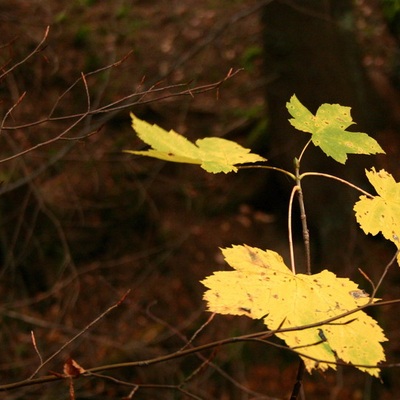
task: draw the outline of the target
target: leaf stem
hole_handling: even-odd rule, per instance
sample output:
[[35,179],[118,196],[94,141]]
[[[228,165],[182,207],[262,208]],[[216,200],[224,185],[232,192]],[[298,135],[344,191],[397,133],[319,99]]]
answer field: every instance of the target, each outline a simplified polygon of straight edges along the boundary
[[249,169],[258,168],[272,170],[280,172],[286,175],[292,179],[292,180],[296,180],[296,176],[292,173],[286,170],[276,167],[265,165],[251,164],[253,165],[237,165],[237,168],[240,169]]
[[316,172],[304,172],[306,173],[302,173],[299,177],[300,180],[307,176],[318,176],[325,177],[331,179],[336,180],[356,190],[370,198],[371,198],[375,197],[369,193],[358,186],[346,180],[336,176],[324,173]]
[[300,163],[303,156],[307,148],[310,144],[312,141],[312,139],[310,139],[306,144],[302,150],[300,156],[298,158],[298,162]]

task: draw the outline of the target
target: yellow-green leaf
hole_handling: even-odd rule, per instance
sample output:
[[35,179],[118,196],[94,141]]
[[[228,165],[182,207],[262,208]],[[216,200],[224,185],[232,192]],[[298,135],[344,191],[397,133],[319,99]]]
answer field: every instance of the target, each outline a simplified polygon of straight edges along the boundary
[[293,95],[287,104],[287,108],[292,117],[289,121],[296,129],[313,134],[311,140],[315,146],[319,146],[326,154],[339,162],[345,164],[348,154],[368,154],[385,153],[380,146],[374,139],[365,133],[346,131],[347,128],[354,123],[350,114],[350,107],[346,107],[336,104],[322,104],[317,111],[315,116]]
[[[326,270],[314,275],[294,274],[284,263],[280,255],[270,250],[265,251],[245,245],[222,249],[226,261],[235,270],[216,272],[201,282],[209,289],[203,294],[210,311],[222,314],[243,315],[256,319],[262,319],[270,330],[299,327],[320,322],[358,308],[370,301],[367,294],[358,288],[357,284],[346,278],[338,278],[332,273]],[[315,369],[325,370],[329,367],[336,369],[335,362],[339,359],[347,363],[358,364],[357,368],[374,376],[379,376],[378,362],[386,360],[381,342],[388,340],[375,320],[362,311],[358,311],[348,316],[338,319],[331,323],[311,328],[277,333],[277,336],[284,340],[288,346],[297,351],[303,359],[309,372]]]
[[153,148],[145,151],[137,151],[127,150],[126,152],[133,154],[148,156],[168,161],[183,163],[198,164],[208,172],[215,173],[223,172],[227,173],[232,171],[237,172],[236,164],[251,163],[262,161],[266,161],[266,159],[256,154],[250,153],[250,150],[245,148],[234,142],[222,138],[210,137],[197,140],[195,144],[191,142],[184,137],[172,130],[166,131],[157,125],[153,125],[141,120],[131,113],[132,121],[132,127],[137,133],[140,139]]
[[[382,169],[377,173],[374,167],[370,171],[366,171],[367,178],[375,189],[378,195],[371,198],[364,195],[360,196],[360,200],[355,204],[354,209],[357,221],[365,233],[375,235],[381,232],[386,239],[393,242],[400,250],[400,183],[397,183],[391,174]],[[400,264],[400,255],[397,262]]]

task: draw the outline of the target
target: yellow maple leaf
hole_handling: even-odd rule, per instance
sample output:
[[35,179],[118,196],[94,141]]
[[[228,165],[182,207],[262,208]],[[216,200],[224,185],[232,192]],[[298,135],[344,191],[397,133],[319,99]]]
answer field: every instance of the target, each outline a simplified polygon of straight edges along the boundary
[[141,120],[131,113],[132,122],[132,126],[140,138],[147,144],[151,146],[150,150],[140,151],[126,150],[127,153],[152,157],[167,161],[181,163],[198,164],[206,171],[211,173],[230,172],[238,172],[238,164],[268,161],[264,158],[251,152],[237,143],[223,138],[215,137],[208,137],[200,139],[193,143],[173,130],[167,131],[156,125],[151,125],[145,121]]
[[[367,177],[379,195],[372,198],[362,195],[359,201],[355,204],[354,209],[357,221],[365,233],[375,235],[381,232],[386,239],[393,242],[400,250],[400,183],[396,182],[392,175],[384,170],[376,171],[374,167],[370,171],[366,171]],[[400,254],[397,259],[400,266]]]
[[[370,301],[365,292],[359,289],[357,284],[346,278],[338,278],[332,273],[326,270],[314,275],[294,274],[284,263],[280,255],[270,250],[264,251],[260,249],[244,245],[221,249],[228,264],[233,267],[235,271],[218,271],[201,282],[209,289],[203,294],[210,311],[222,314],[243,315],[256,319],[262,319],[269,329],[273,330],[299,327],[320,322],[358,308]],[[336,369],[335,363],[339,360],[356,365],[358,369],[375,376],[379,375],[378,363],[385,360],[384,351],[380,343],[387,340],[382,330],[375,320],[362,311],[358,311],[353,314],[323,325],[305,329],[276,333],[278,337],[284,340],[289,347],[297,351],[303,359],[309,373],[314,369],[325,370],[329,367]]]

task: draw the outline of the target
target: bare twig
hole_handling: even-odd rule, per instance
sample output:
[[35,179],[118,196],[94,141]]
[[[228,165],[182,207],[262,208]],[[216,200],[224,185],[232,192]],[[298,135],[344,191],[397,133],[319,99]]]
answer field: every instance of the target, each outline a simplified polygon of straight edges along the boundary
[[[146,360],[118,363],[95,367],[90,369],[86,369],[87,374],[97,373],[108,370],[112,370],[124,368],[143,367],[183,357],[192,354],[217,347],[240,342],[253,341],[267,343],[276,347],[293,352],[303,357],[320,362],[333,365],[349,365],[343,362],[322,360],[307,355],[279,344],[265,340],[277,333],[291,332],[295,331],[304,330],[325,325],[353,314],[369,307],[377,306],[381,306],[400,303],[400,299],[376,302],[371,301],[364,305],[336,316],[317,322],[296,327],[286,328],[282,328],[278,330],[269,330],[220,340],[191,348]],[[6,391],[22,387],[52,382],[62,379],[62,377],[53,375],[48,375],[42,377],[29,379],[4,385],[0,385],[0,391]],[[378,368],[389,368],[400,367],[400,363],[393,363],[389,364],[380,364]],[[87,327],[91,326],[107,312],[116,307],[126,298],[124,296],[120,301],[110,308]],[[371,365],[351,364],[356,367],[369,368],[377,368],[377,365]]]
[[28,54],[25,58],[20,61],[16,63],[10,68],[4,72],[0,75],[0,80],[19,66],[23,64],[30,58],[37,53],[41,51],[43,43],[46,41],[49,33],[50,28],[48,25],[42,39],[32,52]]
[[89,93],[86,80],[84,78],[83,80],[85,91],[87,98],[88,108],[86,112],[81,114],[80,117],[67,128],[63,130],[60,134],[50,139],[46,140],[28,148],[28,149],[20,151],[16,153],[11,156],[1,159],[0,163],[4,163],[20,157],[24,155],[40,148],[48,145],[58,141],[64,137],[77,126],[80,122],[84,120],[86,116],[88,116],[90,112],[90,100]]
[[37,354],[39,358],[40,364],[43,364],[43,359],[37,346],[36,339],[33,331],[31,331],[31,337],[32,343],[34,347],[35,351]]
[[392,258],[388,263],[385,268],[378,282],[375,286],[373,292],[371,296],[371,298],[374,298],[383,281],[389,270],[391,266],[395,263],[400,252],[400,250],[397,250],[395,254]]
[[214,313],[212,313],[207,320],[207,321],[202,324],[195,332],[187,342],[183,348],[180,350],[183,350],[189,346],[192,345],[193,342],[200,333],[211,323],[214,318],[216,314]]
[[[56,117],[52,117],[52,112],[45,118],[32,122],[24,124],[12,126],[7,126],[3,124],[1,127],[2,130],[13,130],[24,129],[42,124],[48,122],[54,122],[66,120],[81,119],[83,117],[103,114],[107,114],[106,118],[96,122],[101,125],[106,121],[113,117],[115,112],[128,109],[139,104],[147,104],[175,97],[188,96],[192,97],[194,95],[216,90],[228,80],[233,78],[243,70],[239,69],[235,71],[230,70],[224,78],[213,83],[197,86],[193,88],[187,88],[189,84],[185,83],[164,86],[160,88],[155,85],[148,89],[141,92],[136,92],[126,96],[114,102],[101,107],[80,113]],[[158,96],[147,100],[143,99],[153,94]],[[69,90],[78,82],[82,80],[82,77],[68,89]],[[170,91],[180,89],[173,93]],[[166,92],[168,94],[162,94]]]
[[[175,88],[180,88],[187,84],[172,85],[161,88],[156,88],[140,93],[136,93],[125,97],[115,103],[109,108],[110,105],[102,107],[96,110],[88,110],[84,113],[69,115],[61,117],[48,117],[38,121],[17,126],[0,126],[0,130],[11,130],[24,129],[49,122],[77,119],[76,121],[58,135],[29,148],[15,153],[11,156],[0,159],[0,164],[7,162],[27,154],[33,151],[58,141],[65,140],[71,141],[67,145],[62,148],[45,163],[27,175],[12,183],[0,186],[0,195],[14,190],[28,183],[36,178],[61,159],[73,148],[77,141],[85,138],[98,132],[101,127],[108,120],[119,111],[130,108],[134,105],[151,103],[174,97],[203,93],[217,89],[228,79],[233,78],[240,70],[229,73],[221,80],[212,84],[204,85],[189,89],[182,90],[176,93],[161,94]],[[99,114],[105,114],[105,116],[96,121],[88,133],[87,127],[80,134],[74,137],[66,137],[66,135],[76,127],[86,118]],[[144,96],[151,93],[158,94],[155,98],[144,101]],[[134,96],[139,96],[138,101],[126,102],[129,98]],[[84,83],[85,91],[88,91],[87,84]],[[115,62],[112,66],[117,65]]]
[[[196,352],[197,357],[203,361],[200,367],[195,370],[189,377],[185,379],[185,383],[189,379],[193,378],[197,374],[204,370],[205,366],[209,366],[215,370],[218,374],[231,383],[236,387],[249,395],[257,396],[260,394],[253,391],[241,384],[221,368],[217,365],[211,361],[210,357],[203,356],[200,352]],[[150,312],[150,308],[148,308],[147,313],[151,318],[165,326],[185,342],[185,345],[178,351],[183,351],[188,348],[194,348],[193,343],[194,340],[200,333],[205,327],[209,325],[215,316],[215,313],[212,313],[205,323],[203,323],[199,329],[195,332],[188,341],[187,337],[178,330],[166,322]]]
[[128,290],[115,304],[111,306],[107,309],[91,322],[77,334],[63,345],[55,352],[38,366],[38,367],[33,373],[26,381],[32,381],[39,371],[59,354],[67,347],[91,328],[108,314],[123,303],[130,292]]
[[0,128],[0,133],[2,132],[4,124],[7,119],[11,114],[14,109],[21,103],[24,98],[26,94],[26,92],[23,92],[12,107],[6,112],[2,120],[2,122]]

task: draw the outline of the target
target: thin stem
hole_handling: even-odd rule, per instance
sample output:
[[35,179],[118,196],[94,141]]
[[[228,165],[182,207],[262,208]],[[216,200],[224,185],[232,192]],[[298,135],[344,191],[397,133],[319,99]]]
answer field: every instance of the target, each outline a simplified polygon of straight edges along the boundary
[[250,165],[241,165],[237,166],[239,170],[240,169],[253,169],[255,168],[266,169],[280,172],[291,178],[292,180],[296,180],[296,176],[292,173],[286,170],[276,167],[266,165],[252,164]]
[[43,359],[38,348],[36,340],[33,329],[31,332],[31,337],[32,343],[36,352],[39,358],[40,364],[43,364]]
[[58,355],[67,347],[86,332],[94,325],[102,319],[113,310],[122,304],[125,300],[129,293],[129,291],[127,291],[118,302],[114,304],[107,309],[91,322],[82,330],[72,338],[69,340],[54,353],[39,365],[38,367],[31,375],[26,381],[33,381],[35,376],[40,370]]
[[5,76],[21,65],[22,65],[30,58],[37,53],[41,52],[42,46],[47,39],[49,33],[50,27],[51,26],[47,26],[44,35],[42,39],[32,52],[30,53],[24,58],[18,62],[13,65],[12,67],[5,71],[0,75],[0,80]]
[[300,163],[302,158],[306,150],[312,141],[312,139],[310,139],[306,144],[302,150],[302,151],[299,157],[298,156],[298,161],[300,165]]
[[[294,327],[281,328],[273,330],[269,330],[223,339],[183,350],[179,350],[173,353],[151,359],[145,360],[119,363],[95,367],[87,370],[87,372],[99,372],[107,370],[112,370],[129,367],[140,367],[152,365],[178,358],[201,351],[207,350],[215,347],[242,342],[254,340],[263,340],[276,334],[281,333],[297,331],[301,331],[325,325],[344,318],[344,317],[352,315],[369,307],[387,305],[400,303],[400,299],[385,301],[374,303],[372,297],[369,302],[354,309],[347,311],[324,320],[300,326]],[[337,362],[331,362],[324,360],[319,360],[315,358],[315,360],[332,364],[337,364]],[[0,391],[7,387],[9,389],[12,384],[0,386]],[[361,366],[372,368],[376,366],[365,365]],[[304,355],[306,358],[314,359],[312,356]],[[303,354],[289,348],[291,350],[303,356]],[[276,346],[282,348],[288,348],[282,345]],[[360,364],[352,364],[357,367]],[[352,321],[342,322],[345,324]]]
[[[396,304],[400,303],[400,299],[385,301],[374,303],[372,298],[368,303],[330,318],[321,321],[296,327],[290,327],[281,329],[264,331],[220,340],[206,344],[176,352],[161,356],[151,359],[106,365],[88,369],[86,370],[86,374],[81,374],[84,376],[103,371],[124,368],[142,367],[152,365],[193,354],[198,352],[225,345],[248,341],[261,341],[266,342],[265,339],[278,333],[298,331],[320,326],[327,324],[353,314],[357,312],[370,307]],[[2,385],[0,385],[0,392],[14,389],[26,386],[29,386],[51,382],[63,379],[61,374],[40,377]],[[278,344],[271,342],[267,342],[276,347],[292,351],[299,355],[316,361],[334,365],[349,365],[338,361],[336,362],[318,359]],[[366,368],[377,368],[373,365],[352,364],[356,367],[359,366]],[[380,365],[379,368],[390,367],[396,367],[400,364],[388,364],[384,365]]]
[[296,180],[296,184],[298,187],[297,194],[298,192],[298,198],[300,210],[300,217],[302,225],[303,243],[304,241],[305,254],[306,270],[309,275],[311,274],[311,264],[310,243],[310,239],[305,209],[304,200],[303,194],[301,186],[301,176],[299,172],[300,170],[300,160],[295,158],[294,162],[295,168]]
[[296,272],[295,262],[294,251],[293,239],[292,224],[292,212],[293,200],[296,193],[300,189],[297,185],[293,187],[290,197],[288,212],[288,230],[289,244],[290,256],[291,268],[294,275]]
[[356,190],[370,198],[371,198],[375,197],[368,192],[348,181],[339,177],[332,175],[324,173],[316,172],[307,172],[302,174],[299,177],[299,179],[302,179],[307,176],[318,176],[325,177],[331,179],[336,180]]
[[26,94],[26,92],[23,92],[21,96],[19,97],[15,103],[5,114],[2,120],[0,127],[0,134],[3,130],[3,127],[5,122],[15,108],[21,103],[24,98]]
[[384,279],[388,272],[391,265],[393,265],[397,258],[400,252],[400,250],[397,250],[395,254],[386,266],[377,284],[374,288],[373,292],[371,296],[372,300],[376,295],[376,294]]
[[297,400],[300,393],[302,385],[302,382],[305,370],[305,365],[304,360],[300,359],[297,373],[296,380],[290,399],[291,400]]

